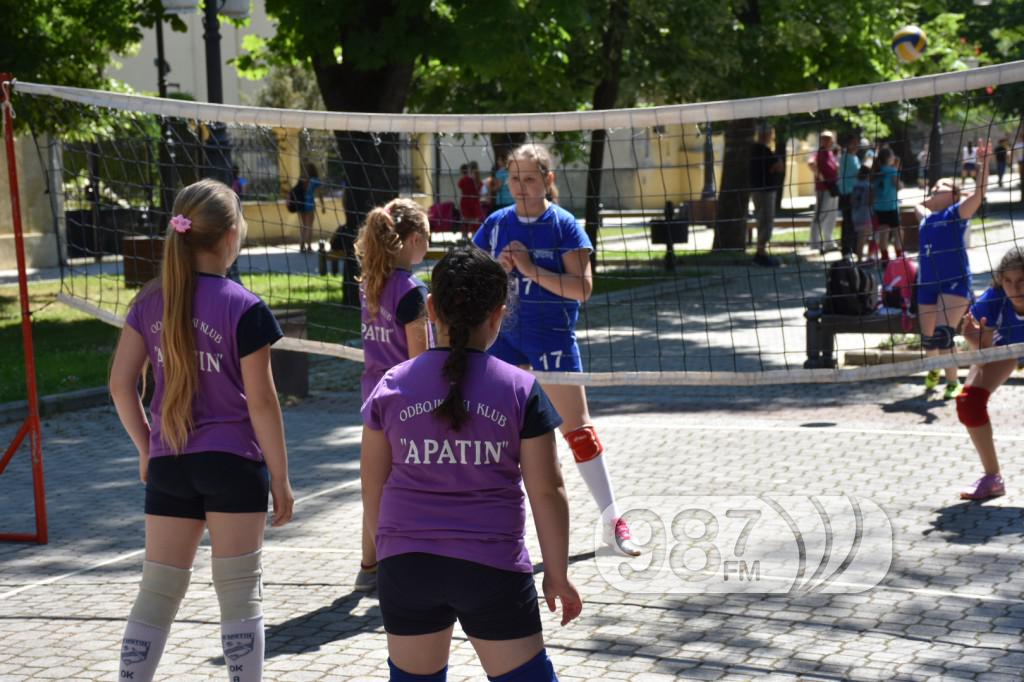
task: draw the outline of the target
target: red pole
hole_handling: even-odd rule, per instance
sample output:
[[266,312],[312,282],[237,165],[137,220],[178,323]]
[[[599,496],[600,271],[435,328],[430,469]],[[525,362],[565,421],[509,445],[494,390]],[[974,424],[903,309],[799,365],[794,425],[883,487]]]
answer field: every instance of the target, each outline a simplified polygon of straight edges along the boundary
[[[10,91],[14,78],[10,73],[0,73],[0,90],[2,94],[0,105],[3,109],[4,131],[17,262],[19,277],[19,292],[22,318],[21,322],[25,364],[28,412],[25,422],[18,436],[23,438],[27,430],[31,446],[31,460],[35,507],[36,535],[22,534],[0,534],[0,540],[29,541],[46,544],[48,540],[47,531],[43,471],[41,426],[39,417],[38,392],[36,380],[35,361],[27,283],[27,271],[25,259],[16,158],[14,145],[13,114]],[[9,450],[4,459],[9,460],[13,452]],[[15,449],[21,443],[12,443]]]

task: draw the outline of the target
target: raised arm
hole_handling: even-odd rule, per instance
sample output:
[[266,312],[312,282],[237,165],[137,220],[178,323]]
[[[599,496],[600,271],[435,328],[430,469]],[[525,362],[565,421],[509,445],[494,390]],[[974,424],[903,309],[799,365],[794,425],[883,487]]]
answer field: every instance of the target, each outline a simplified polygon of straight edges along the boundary
[[976,148],[977,160],[977,175],[974,192],[962,200],[959,207],[959,216],[965,220],[970,219],[980,208],[985,195],[989,171],[989,157],[992,149],[990,141],[979,140]]
[[544,565],[543,591],[549,609],[554,612],[556,597],[562,604],[562,626],[578,616],[582,610],[582,601],[568,577],[569,513],[565,488],[557,458],[554,432],[549,432],[541,436],[521,440],[520,462],[524,483],[534,518]]

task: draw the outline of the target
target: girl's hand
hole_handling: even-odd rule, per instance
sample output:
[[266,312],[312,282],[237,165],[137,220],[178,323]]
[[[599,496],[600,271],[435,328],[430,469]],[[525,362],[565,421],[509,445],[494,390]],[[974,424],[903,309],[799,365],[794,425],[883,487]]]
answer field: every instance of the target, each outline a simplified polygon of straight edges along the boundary
[[290,521],[293,515],[294,497],[290,484],[287,478],[271,481],[271,494],[273,502],[273,514],[272,527],[279,527],[284,525]]
[[148,472],[149,454],[139,451],[139,477],[142,484],[146,485],[148,481]]
[[499,254],[497,261],[507,273],[511,273],[515,266],[515,263],[507,249]]
[[522,242],[516,241],[511,241],[502,253],[503,257],[507,254],[513,265],[524,277],[531,277],[536,274],[536,270],[528,249]]
[[985,163],[992,151],[992,145],[990,140],[979,139],[977,142],[976,152],[978,163],[981,164]]
[[983,329],[987,326],[987,318],[983,317],[980,321],[975,319],[969,310],[963,320],[962,335],[971,347],[976,350],[980,347]]
[[543,581],[543,591],[545,600],[551,613],[556,611],[556,599],[562,603],[562,616],[561,625],[564,626],[579,616],[582,610],[582,601],[576,589],[567,577],[560,579],[553,579],[546,572]]

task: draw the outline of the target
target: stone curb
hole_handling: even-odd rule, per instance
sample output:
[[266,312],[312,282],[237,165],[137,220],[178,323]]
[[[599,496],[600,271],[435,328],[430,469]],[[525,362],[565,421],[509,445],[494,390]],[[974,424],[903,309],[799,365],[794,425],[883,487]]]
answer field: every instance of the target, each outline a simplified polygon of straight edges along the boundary
[[[39,406],[40,416],[45,418],[57,414],[110,404],[109,392],[106,386],[102,386],[40,397]],[[23,420],[27,415],[28,406],[25,400],[0,404],[0,425]]]

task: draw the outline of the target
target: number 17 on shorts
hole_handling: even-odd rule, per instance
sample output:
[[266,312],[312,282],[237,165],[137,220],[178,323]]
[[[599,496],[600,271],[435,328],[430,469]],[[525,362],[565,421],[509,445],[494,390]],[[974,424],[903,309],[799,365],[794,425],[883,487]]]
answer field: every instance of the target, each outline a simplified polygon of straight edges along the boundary
[[[859,593],[879,585],[890,570],[893,554],[893,528],[884,510],[870,500],[842,495],[808,496],[763,495],[759,496],[637,496],[618,499],[637,546],[644,552],[639,558],[626,558],[598,548],[596,561],[600,575],[613,587],[627,593],[646,594],[750,593]],[[594,547],[603,548],[601,524],[595,526]]]

